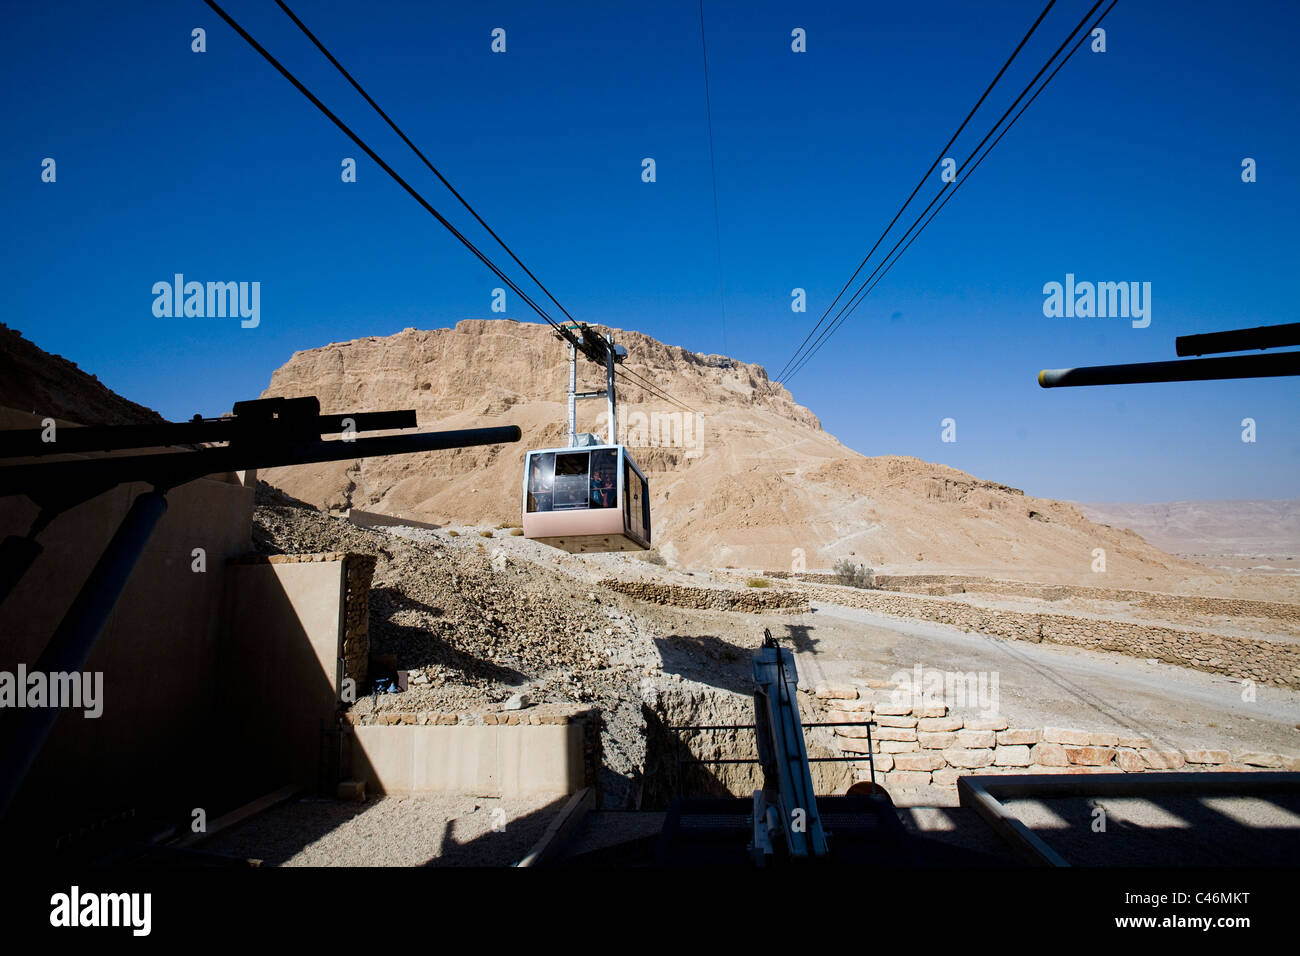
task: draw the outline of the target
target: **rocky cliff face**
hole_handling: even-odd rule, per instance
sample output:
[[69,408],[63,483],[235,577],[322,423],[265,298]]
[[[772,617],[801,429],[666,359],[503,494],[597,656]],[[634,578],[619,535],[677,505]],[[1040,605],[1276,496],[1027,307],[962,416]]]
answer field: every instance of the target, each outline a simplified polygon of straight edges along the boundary
[[[1205,570],[1171,557],[1131,533],[1089,523],[1073,505],[1029,497],[1017,489],[913,458],[890,456],[867,458],[845,447],[760,366],[688,352],[633,331],[615,331],[616,340],[628,348],[627,368],[693,407],[687,414],[633,385],[620,383],[619,408],[628,443],[651,483],[655,541],[661,552],[688,565],[785,569],[803,560],[808,568],[828,567],[841,558],[902,571],[960,570],[1096,584],[1094,549],[1105,550],[1108,585],[1147,587]],[[442,524],[517,521],[524,450],[565,444],[567,350],[548,327],[503,320],[465,320],[452,329],[406,330],[390,337],[361,339],[296,353],[274,376],[264,396],[316,395],[327,413],[415,407],[422,431],[517,423],[525,436],[520,444],[271,470],[262,477],[293,495],[325,509],[357,508],[390,512]],[[603,432],[604,402],[579,403],[579,431]],[[602,388],[602,370],[583,362],[579,389]]]

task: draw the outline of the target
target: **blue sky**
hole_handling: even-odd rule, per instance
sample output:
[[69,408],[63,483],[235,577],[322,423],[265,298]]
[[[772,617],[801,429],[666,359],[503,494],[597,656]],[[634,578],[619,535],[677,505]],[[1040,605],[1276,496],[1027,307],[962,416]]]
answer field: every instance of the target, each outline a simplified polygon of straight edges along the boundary
[[[844,443],[866,454],[914,454],[1043,495],[1091,502],[1300,495],[1300,380],[1286,379],[1042,391],[1034,379],[1039,368],[1173,358],[1176,334],[1295,321],[1299,64],[1292,49],[1300,12],[1294,3],[1120,2],[1107,19],[1107,53],[1082,49],[827,346],[788,386]],[[439,3],[298,1],[297,12],[578,318],[780,369],[1037,15],[1040,0],[939,0],[928,4],[705,2],[726,316],[721,315],[697,3]],[[259,391],[295,349],[488,316],[496,279],[200,1],[165,3],[45,3],[9,9],[0,43],[6,145],[0,152],[0,258],[7,273],[4,322],[172,419],[218,414]],[[269,0],[228,0],[225,8],[474,239],[468,216]],[[179,272],[196,280],[261,282],[261,325],[249,330],[230,318],[155,318],[151,286]],[[1070,272],[1082,280],[1151,282],[1152,324],[1139,330],[1123,318],[1045,318],[1042,287]],[[1061,0],[951,153],[960,162],[1091,3]],[[358,182],[340,182],[342,157],[359,156]],[[190,52],[192,28],[207,29],[207,53]],[[57,160],[57,183],[40,182],[42,158]],[[793,288],[807,289],[808,312],[791,313]],[[1241,182],[1242,158],[1257,160],[1258,182]],[[790,51],[793,28],[807,30],[807,53]],[[641,182],[642,158],[656,159],[657,182]],[[506,53],[490,52],[493,28],[506,29]],[[957,421],[957,442],[940,442],[945,417]],[[1257,441],[1240,441],[1245,417],[1256,420]],[[507,317],[534,317],[512,294]]]

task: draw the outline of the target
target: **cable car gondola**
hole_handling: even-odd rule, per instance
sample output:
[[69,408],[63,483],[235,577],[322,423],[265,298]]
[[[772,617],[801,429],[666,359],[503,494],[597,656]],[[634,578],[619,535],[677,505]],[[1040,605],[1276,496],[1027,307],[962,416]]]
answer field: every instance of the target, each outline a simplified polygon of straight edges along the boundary
[[650,548],[650,507],[647,481],[624,445],[598,445],[590,447],[573,447],[528,451],[525,462],[523,528],[525,537],[574,553],[644,550]]
[[[572,553],[595,553],[649,549],[651,542],[649,484],[625,446],[617,443],[614,366],[626,356],[626,350],[582,324],[573,325],[581,334],[584,355],[606,367],[606,388],[604,392],[577,393],[576,384],[577,348],[570,339],[569,446],[526,452],[522,493],[522,520],[524,536]],[[610,431],[605,444],[594,435],[576,433],[576,399],[607,398]]]

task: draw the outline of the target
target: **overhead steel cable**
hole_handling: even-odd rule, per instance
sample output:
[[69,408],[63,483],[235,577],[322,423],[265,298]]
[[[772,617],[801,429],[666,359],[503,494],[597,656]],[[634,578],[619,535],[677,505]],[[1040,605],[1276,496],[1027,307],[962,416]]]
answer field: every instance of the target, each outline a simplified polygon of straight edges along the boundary
[[[792,377],[798,369],[806,365],[806,359],[819,350],[820,344],[842,325],[847,312],[851,313],[850,305],[863,291],[870,282],[872,289],[876,283],[872,281],[878,274],[883,276],[881,270],[885,268],[890,256],[902,246],[912,231],[942,197],[947,202],[946,193],[948,197],[956,192],[954,184],[957,179],[945,183],[889,251],[868,277],[862,283],[848,302],[843,306],[828,326],[822,331],[804,356],[793,364],[786,373],[786,380]],[[978,145],[971,152],[957,169],[957,178],[960,179],[966,167],[1011,112],[1016,107],[1042,75],[1051,65],[1074,37],[1078,30],[1086,25],[1088,19],[1105,0],[1096,0],[1093,6],[1075,26],[1054,52],[1007,109],[992,126]],[[1070,57],[1067,55],[1062,64]]]
[[885,238],[964,129],[1054,5],[1055,0],[1050,0],[1008,58],[947,143],[920,179],[906,200],[818,321],[773,381],[781,381],[785,372],[794,362],[807,343],[817,331]]
[[470,240],[461,233],[420,194],[286,68],[213,0],[204,0],[208,5],[315,106],[454,236],[562,336],[580,346],[581,344],[556,322]]
[[[603,358],[592,355],[582,337],[574,334],[569,327],[556,321],[469,239],[460,232],[419,193],[268,51],[213,0],[204,1],[232,28],[395,181],[512,290],[563,339],[589,358],[603,365]],[[575,325],[581,326],[522,262],[427,159],[360,87],[351,76],[284,4],[280,5],[339,70],[426,164],[545,293]],[[650,386],[646,390],[687,410],[695,411],[656,387]]]
[[[966,174],[957,180],[951,191],[947,191],[947,184],[936,196],[913,224],[876,269],[859,288],[849,302],[837,317],[838,321],[833,321],[832,325],[827,328],[814,344],[813,348],[790,370],[787,379],[797,374],[820,349],[826,340],[838,330],[862,301],[875,287],[910,246],[938,215],[947,203],[978,168],[983,161],[992,151],[1033,102],[1091,34],[1103,21],[1119,0],[1111,0],[1111,2],[1089,29],[1081,35],[1066,55],[1060,61],[1052,72],[1025,103],[1020,110],[1002,130]],[[942,196],[943,200],[930,216],[910,238],[908,236],[933,205]],[[1044,69],[1046,69],[1078,30],[1077,25],[1076,28],[1048,62]],[[1096,10],[1103,0],[1099,0],[1085,16],[1084,21]],[[969,162],[974,153],[963,163],[962,169]],[[899,250],[899,245],[903,243],[906,238],[906,244]],[[1023,97],[1023,93],[1017,98],[1016,103]],[[997,123],[989,135],[996,129]],[[987,135],[981,145],[988,139]],[[879,276],[872,280],[879,272]],[[1010,107],[1014,109],[1015,103]],[[1005,113],[1001,119],[1005,119]],[[1042,71],[1037,75],[1041,76]]]
[[[528,276],[554,305],[572,322],[580,324],[548,288],[527,266],[507,243],[483,218],[466,198],[462,195],[345,67],[341,63],[307,25],[295,13],[284,0],[276,0],[277,5],[386,123]],[[664,394],[662,398],[688,410],[692,409],[668,395]],[[715,183],[715,216],[716,212],[716,187]]]
[[638,374],[626,368],[616,368],[616,375],[622,378],[627,382],[657,397],[664,397],[667,401],[667,396],[660,396],[658,388],[654,384]]
[[1004,128],[965,175],[956,182],[953,188],[921,227],[911,237],[877,279],[864,292],[860,289],[861,299],[855,293],[855,301],[849,311],[849,315],[885,275],[896,261],[903,255],[911,244],[938,215],[947,203],[970,177],[1032,103],[1089,36],[1092,29],[1096,29],[1119,0],[1113,0],[1088,32],[1084,33],[1043,83],[1038,88],[1020,110]]
[[652,395],[677,406],[685,411],[697,412],[695,408],[664,392],[652,383],[626,368],[620,368],[615,372],[635,387],[639,387],[647,391]]
[[[960,176],[956,183],[947,183],[921,213],[872,273],[863,283],[833,321],[821,334],[810,349],[787,374],[787,380],[799,372],[832,334],[840,328],[864,297],[870,293],[898,259],[904,254],[911,244],[938,214],[964,182],[977,168],[1038,95],[1050,82],[1088,36],[1105,18],[1118,0],[1114,0],[1091,27],[1082,34],[1076,43],[1010,122],[964,176]],[[1038,73],[959,168],[959,174],[966,166],[1010,112],[1024,96],[1080,28],[1104,0],[1098,0]],[[915,233],[911,233],[941,197],[943,201],[930,217]]]
[[568,319],[576,321],[573,317],[541,281],[520,259],[505,241],[492,229],[473,207],[377,103],[353,76],[324,45],[283,0],[275,0],[279,7],[377,113],[476,220]]
[[649,386],[642,380],[635,380],[619,374],[619,379],[627,386],[640,389],[648,394],[650,398],[662,401],[670,406],[675,406],[679,408],[683,411],[693,411],[693,409],[680,404],[673,401],[666,396]]

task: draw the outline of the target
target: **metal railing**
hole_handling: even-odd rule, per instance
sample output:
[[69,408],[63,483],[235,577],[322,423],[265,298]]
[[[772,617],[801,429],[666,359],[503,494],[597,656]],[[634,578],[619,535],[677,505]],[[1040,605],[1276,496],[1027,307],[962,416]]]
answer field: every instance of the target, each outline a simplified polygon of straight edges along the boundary
[[[696,758],[682,755],[682,732],[756,730],[756,724],[717,724],[713,725],[667,725],[666,729],[673,732],[674,742],[675,783],[678,797],[682,796],[682,766],[698,765],[759,764],[759,758]],[[869,766],[871,784],[875,786],[874,756],[871,729],[877,724],[871,720],[861,721],[815,722],[802,724],[802,728],[819,727],[865,727],[867,731],[867,746],[866,761]],[[860,763],[864,759],[862,755],[834,757],[807,757],[809,763]]]

